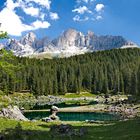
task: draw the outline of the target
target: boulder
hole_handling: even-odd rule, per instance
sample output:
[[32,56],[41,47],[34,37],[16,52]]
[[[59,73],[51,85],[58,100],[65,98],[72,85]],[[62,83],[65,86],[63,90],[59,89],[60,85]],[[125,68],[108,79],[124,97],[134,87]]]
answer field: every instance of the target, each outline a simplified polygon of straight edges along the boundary
[[17,106],[12,106],[14,107],[11,106],[6,107],[8,108],[3,108],[0,112],[0,116],[3,117],[10,119],[12,119],[24,121],[28,121],[28,119],[23,115],[21,111]]
[[59,109],[58,107],[54,106],[52,106],[50,111],[51,113],[52,114],[48,117],[52,120],[59,120],[59,117],[56,115]]
[[51,122],[53,120],[49,117],[45,117],[47,118],[42,118],[42,121],[47,122]]
[[50,119],[54,121],[58,121],[59,119],[59,117],[55,114],[53,114],[49,116]]
[[71,136],[79,136],[80,137],[87,134],[87,129],[82,127],[83,128],[77,129],[73,129],[75,128],[71,125],[67,124],[62,124],[58,125],[55,125],[51,126],[50,131],[51,136],[55,139],[58,135],[63,136],[69,136],[71,140]]
[[53,111],[57,111],[58,113],[59,108],[55,106],[52,106],[51,109]]
[[58,121],[59,119],[60,118],[56,115],[59,109],[58,107],[54,106],[52,106],[50,110],[51,115],[48,117],[42,119],[42,121],[47,122]]

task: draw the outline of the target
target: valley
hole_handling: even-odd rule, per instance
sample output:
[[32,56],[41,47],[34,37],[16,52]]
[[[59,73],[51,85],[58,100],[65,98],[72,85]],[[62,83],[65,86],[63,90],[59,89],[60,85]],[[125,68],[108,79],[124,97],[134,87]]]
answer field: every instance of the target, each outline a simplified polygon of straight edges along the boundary
[[[10,140],[17,138],[17,140],[26,138],[30,139],[31,136],[38,140],[44,140],[45,136],[48,139],[52,139],[52,132],[53,127],[58,130],[67,127],[69,128],[68,134],[64,135],[64,139],[79,139],[83,134],[83,138],[92,139],[100,139],[101,137],[98,133],[102,131],[102,138],[105,139],[115,139],[114,137],[120,130],[124,133],[118,138],[123,139],[139,139],[139,130],[140,104],[140,90],[139,86],[140,82],[140,49],[135,47],[120,48],[102,51],[92,52],[76,55],[70,57],[54,58],[49,59],[45,58],[37,59],[33,57],[26,57],[16,56],[10,51],[1,48],[0,55],[1,60],[0,63],[0,117],[0,137]],[[57,132],[57,139],[61,138],[63,134],[61,132]],[[116,133],[109,134],[110,129],[116,129]],[[58,108],[52,112],[51,108]],[[22,133],[18,137],[18,133]],[[72,136],[68,136],[70,132]],[[124,123],[125,127],[122,127]],[[84,131],[86,127],[87,131]],[[35,137],[37,133],[38,137]],[[127,136],[124,135],[126,132]]]
[[140,10],[140,0],[0,0],[0,140],[140,140],[140,27],[140,20],[139,16]]

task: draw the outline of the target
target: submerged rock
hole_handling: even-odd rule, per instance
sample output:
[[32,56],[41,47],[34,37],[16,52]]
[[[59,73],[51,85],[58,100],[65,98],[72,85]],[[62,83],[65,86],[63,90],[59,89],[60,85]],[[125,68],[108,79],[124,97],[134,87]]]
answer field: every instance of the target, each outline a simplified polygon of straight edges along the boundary
[[24,121],[28,121],[28,119],[23,115],[21,111],[17,106],[12,106],[14,107],[11,106],[6,107],[8,108],[3,108],[0,112],[0,117],[6,117],[4,118],[19,120]]

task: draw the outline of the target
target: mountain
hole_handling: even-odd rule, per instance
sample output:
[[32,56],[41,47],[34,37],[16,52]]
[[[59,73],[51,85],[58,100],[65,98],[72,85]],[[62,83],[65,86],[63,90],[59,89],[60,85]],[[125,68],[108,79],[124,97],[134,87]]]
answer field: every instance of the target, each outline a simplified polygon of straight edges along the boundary
[[24,36],[19,40],[11,39],[6,43],[5,47],[8,51],[9,50],[13,51],[16,56],[21,56],[40,57],[44,57],[50,55],[48,56],[55,57],[68,57],[74,55],[83,54],[87,52],[99,51],[104,50],[114,49],[117,48],[138,47],[135,43],[128,41],[121,36],[108,36],[110,35],[102,36],[98,36],[94,34],[94,33],[90,31],[85,35],[81,32],[77,31],[73,29],[68,29],[68,30],[62,33],[58,38],[51,40],[47,37],[43,37],[45,38],[39,40],[33,32],[30,32]]

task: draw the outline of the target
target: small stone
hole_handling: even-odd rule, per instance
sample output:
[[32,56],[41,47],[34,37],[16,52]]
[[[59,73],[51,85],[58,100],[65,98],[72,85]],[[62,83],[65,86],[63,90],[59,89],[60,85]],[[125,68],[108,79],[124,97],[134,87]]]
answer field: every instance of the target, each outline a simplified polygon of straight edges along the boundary
[[47,118],[42,118],[42,121],[47,122],[51,122],[52,121],[50,117],[45,117]]

